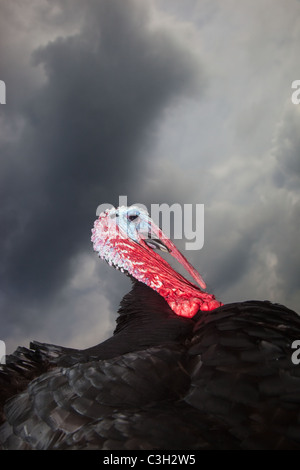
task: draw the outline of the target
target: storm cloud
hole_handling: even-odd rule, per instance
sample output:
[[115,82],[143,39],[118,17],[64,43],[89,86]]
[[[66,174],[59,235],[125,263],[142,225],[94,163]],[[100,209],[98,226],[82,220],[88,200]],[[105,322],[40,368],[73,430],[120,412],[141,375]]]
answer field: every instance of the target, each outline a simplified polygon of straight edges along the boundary
[[[34,309],[48,302],[64,287],[74,268],[73,258],[83,251],[91,251],[89,237],[97,206],[103,202],[117,203],[118,194],[134,194],[134,169],[141,164],[142,147],[146,145],[152,126],[166,104],[175,96],[189,89],[200,71],[194,63],[193,56],[179,44],[168,30],[151,26],[149,7],[146,2],[110,0],[84,2],[56,2],[57,11],[52,16],[53,23],[66,21],[68,14],[77,9],[77,17],[82,14],[78,32],[56,38],[33,49],[28,67],[44,69],[45,78],[39,86],[32,87],[28,96],[21,96],[18,111],[12,111],[12,121],[17,113],[23,122],[19,136],[1,144],[1,200],[2,254],[2,284],[13,322],[23,321],[24,308],[34,305]],[[22,82],[15,77],[6,108],[2,110],[2,119],[9,118],[9,102],[13,101],[14,91],[22,88]],[[46,9],[48,7],[51,22],[51,6],[44,3],[44,9],[34,21],[40,26],[47,20]],[[17,63],[11,63],[2,72],[10,88],[10,65],[14,73],[18,73]],[[6,11],[8,21],[23,13],[20,7]],[[9,51],[9,40],[16,40],[8,34],[4,38]],[[7,62],[13,62],[13,57],[9,57]]]
[[246,2],[186,1],[90,0],[83,2],[76,0],[27,0],[23,3],[0,2],[1,60],[0,77],[7,85],[7,104],[0,106],[0,140],[1,314],[0,338],[6,341],[10,350],[33,339],[82,347],[101,341],[113,327],[114,313],[122,296],[130,287],[129,281],[97,259],[90,244],[90,233],[98,205],[105,202],[117,205],[119,195],[127,195],[129,203],[201,203],[205,205],[205,242],[202,251],[187,253],[188,257],[204,276],[210,289],[223,301],[264,298],[283,303],[297,310],[299,303],[299,215],[300,107],[291,102],[291,82],[297,78],[297,45],[300,39],[299,2],[291,1],[287,10],[280,1]]

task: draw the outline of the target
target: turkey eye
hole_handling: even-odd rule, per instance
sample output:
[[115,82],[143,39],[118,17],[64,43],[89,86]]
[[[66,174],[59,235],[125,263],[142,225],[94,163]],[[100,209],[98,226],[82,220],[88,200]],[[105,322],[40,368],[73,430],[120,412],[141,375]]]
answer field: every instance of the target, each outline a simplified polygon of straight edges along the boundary
[[132,221],[138,218],[138,214],[131,214],[133,215],[128,215],[129,222],[130,221]]

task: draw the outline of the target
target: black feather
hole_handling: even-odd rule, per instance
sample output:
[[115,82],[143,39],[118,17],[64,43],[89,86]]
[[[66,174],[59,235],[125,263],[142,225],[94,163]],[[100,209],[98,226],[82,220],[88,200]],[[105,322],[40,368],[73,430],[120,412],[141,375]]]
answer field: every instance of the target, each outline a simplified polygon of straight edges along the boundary
[[300,449],[300,369],[291,360],[293,340],[300,339],[300,320],[297,314],[280,305],[258,301],[242,302],[223,306],[205,316],[200,311],[192,320],[176,316],[163,298],[142,283],[134,282],[132,291],[122,299],[114,335],[103,343],[85,350],[80,350],[33,342],[30,349],[19,348],[0,371],[1,399],[3,423],[0,429],[0,444],[3,449],[278,449]]

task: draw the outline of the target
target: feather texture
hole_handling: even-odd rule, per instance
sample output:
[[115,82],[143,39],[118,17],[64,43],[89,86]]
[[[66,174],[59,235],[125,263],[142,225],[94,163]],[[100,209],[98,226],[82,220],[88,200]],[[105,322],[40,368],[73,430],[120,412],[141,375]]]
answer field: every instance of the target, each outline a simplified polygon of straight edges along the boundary
[[[199,313],[194,319],[179,318],[158,294],[143,284],[134,281],[133,290],[125,296],[121,304],[115,334],[108,340],[95,347],[80,351],[33,342],[31,350],[19,349],[13,357],[18,359],[8,363],[7,369],[0,373],[2,383],[12,373],[15,381],[18,373],[21,378],[15,395],[4,403],[5,422],[0,428],[0,442],[3,449],[229,449],[282,449],[300,449],[300,369],[291,362],[291,342],[300,337],[300,320],[298,315],[284,307],[266,302],[254,301],[225,305],[205,316]],[[38,376],[32,380],[33,370]]]

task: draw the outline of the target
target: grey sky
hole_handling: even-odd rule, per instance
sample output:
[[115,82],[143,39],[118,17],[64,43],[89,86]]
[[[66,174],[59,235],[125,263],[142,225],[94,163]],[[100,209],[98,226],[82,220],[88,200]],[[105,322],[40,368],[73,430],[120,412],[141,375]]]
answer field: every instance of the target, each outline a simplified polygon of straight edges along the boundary
[[[203,250],[184,253],[204,277],[210,290],[223,302],[255,298],[272,300],[299,310],[299,232],[300,106],[291,103],[291,82],[300,78],[298,63],[298,46],[300,42],[300,1],[204,1],[72,0],[9,2],[0,0],[0,79],[6,82],[8,104],[0,106],[0,140],[1,314],[0,336],[11,350],[34,339],[78,347],[90,346],[108,336],[112,330],[116,311],[122,296],[130,287],[129,280],[100,261],[92,251],[90,232],[98,205],[104,202],[117,203],[119,195],[126,194],[130,203],[200,203],[205,205],[205,238]],[[177,245],[184,248],[184,240]]]

